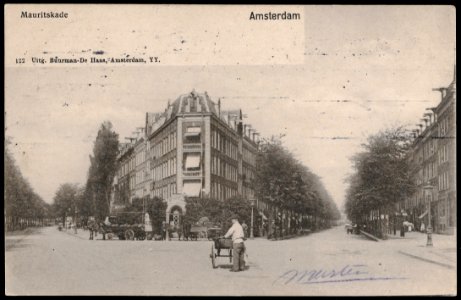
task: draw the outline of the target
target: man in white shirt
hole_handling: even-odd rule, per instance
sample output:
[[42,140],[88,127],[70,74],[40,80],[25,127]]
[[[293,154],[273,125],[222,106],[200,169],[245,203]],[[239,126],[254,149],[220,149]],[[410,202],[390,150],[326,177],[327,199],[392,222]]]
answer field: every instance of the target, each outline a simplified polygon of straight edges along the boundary
[[233,245],[233,267],[230,272],[244,271],[245,269],[244,252],[245,254],[244,236],[244,232],[242,227],[238,221],[238,217],[233,215],[232,220],[233,224],[224,237],[227,238],[232,237]]

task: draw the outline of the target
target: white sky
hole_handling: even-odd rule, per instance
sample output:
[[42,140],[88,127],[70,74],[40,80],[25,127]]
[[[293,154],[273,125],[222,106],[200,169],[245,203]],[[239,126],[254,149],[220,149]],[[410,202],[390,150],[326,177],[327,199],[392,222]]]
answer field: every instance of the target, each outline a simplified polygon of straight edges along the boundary
[[[452,82],[455,59],[455,11],[453,7],[420,6],[404,7],[365,7],[327,6],[306,8],[304,16],[305,44],[304,64],[270,65],[189,66],[95,67],[40,67],[6,68],[5,90],[6,135],[13,138],[12,152],[21,170],[38,194],[50,203],[59,185],[66,182],[85,183],[94,140],[101,122],[109,119],[123,141],[135,128],[144,124],[145,112],[163,111],[169,99],[173,100],[195,88],[199,92],[207,91],[213,101],[222,98],[223,109],[241,108],[248,117],[247,121],[264,136],[284,134],[285,146],[293,152],[297,158],[319,175],[340,208],[347,185],[343,180],[352,171],[349,158],[360,149],[360,145],[368,135],[388,126],[401,124],[416,125],[427,107],[435,106],[440,99],[440,94],[430,89],[448,85]],[[340,136],[347,139],[333,139]]]

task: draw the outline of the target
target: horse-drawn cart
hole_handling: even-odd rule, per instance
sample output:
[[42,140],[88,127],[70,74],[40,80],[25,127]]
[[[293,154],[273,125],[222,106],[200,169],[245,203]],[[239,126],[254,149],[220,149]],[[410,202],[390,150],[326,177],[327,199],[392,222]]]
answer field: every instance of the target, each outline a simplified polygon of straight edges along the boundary
[[192,240],[197,240],[200,238],[205,238],[209,240],[214,240],[214,238],[219,237],[221,234],[221,230],[220,223],[216,224],[212,222],[206,217],[201,217],[199,221],[194,224],[190,227],[189,234],[189,238]]
[[99,227],[99,231],[105,236],[106,234],[109,240],[116,236],[121,240],[135,240],[133,239],[141,240],[145,240],[146,238],[151,241],[152,237],[151,232],[146,233],[145,229],[145,225],[141,223],[131,224],[122,223],[118,216],[111,216],[106,218],[105,222],[101,223]]
[[[232,262],[232,252],[233,246],[232,239],[229,238],[217,237],[213,239],[213,243],[211,246],[211,252],[210,256],[213,268],[217,268],[218,267],[217,260],[218,257],[229,257],[229,260],[231,264]],[[225,250],[226,254],[221,254],[221,250]]]

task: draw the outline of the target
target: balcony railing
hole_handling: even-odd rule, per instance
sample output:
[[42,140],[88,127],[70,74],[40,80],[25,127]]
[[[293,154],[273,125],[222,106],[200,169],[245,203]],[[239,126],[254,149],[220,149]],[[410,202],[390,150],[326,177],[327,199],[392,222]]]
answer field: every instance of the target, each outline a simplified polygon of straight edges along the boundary
[[193,144],[183,144],[183,149],[186,150],[201,150],[201,144],[199,143],[195,143]]
[[198,171],[189,171],[183,170],[183,176],[190,177],[199,177],[201,175],[201,171],[200,170]]

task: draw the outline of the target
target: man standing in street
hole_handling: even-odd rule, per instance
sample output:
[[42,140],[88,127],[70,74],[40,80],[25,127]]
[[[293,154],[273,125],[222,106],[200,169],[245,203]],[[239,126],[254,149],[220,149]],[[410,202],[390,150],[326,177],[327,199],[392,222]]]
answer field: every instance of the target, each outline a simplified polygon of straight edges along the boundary
[[233,215],[232,220],[233,224],[225,235],[224,237],[227,238],[232,237],[233,247],[233,267],[230,272],[245,271],[245,265],[244,256],[245,252],[244,237],[244,232],[242,227],[238,221],[238,217]]

